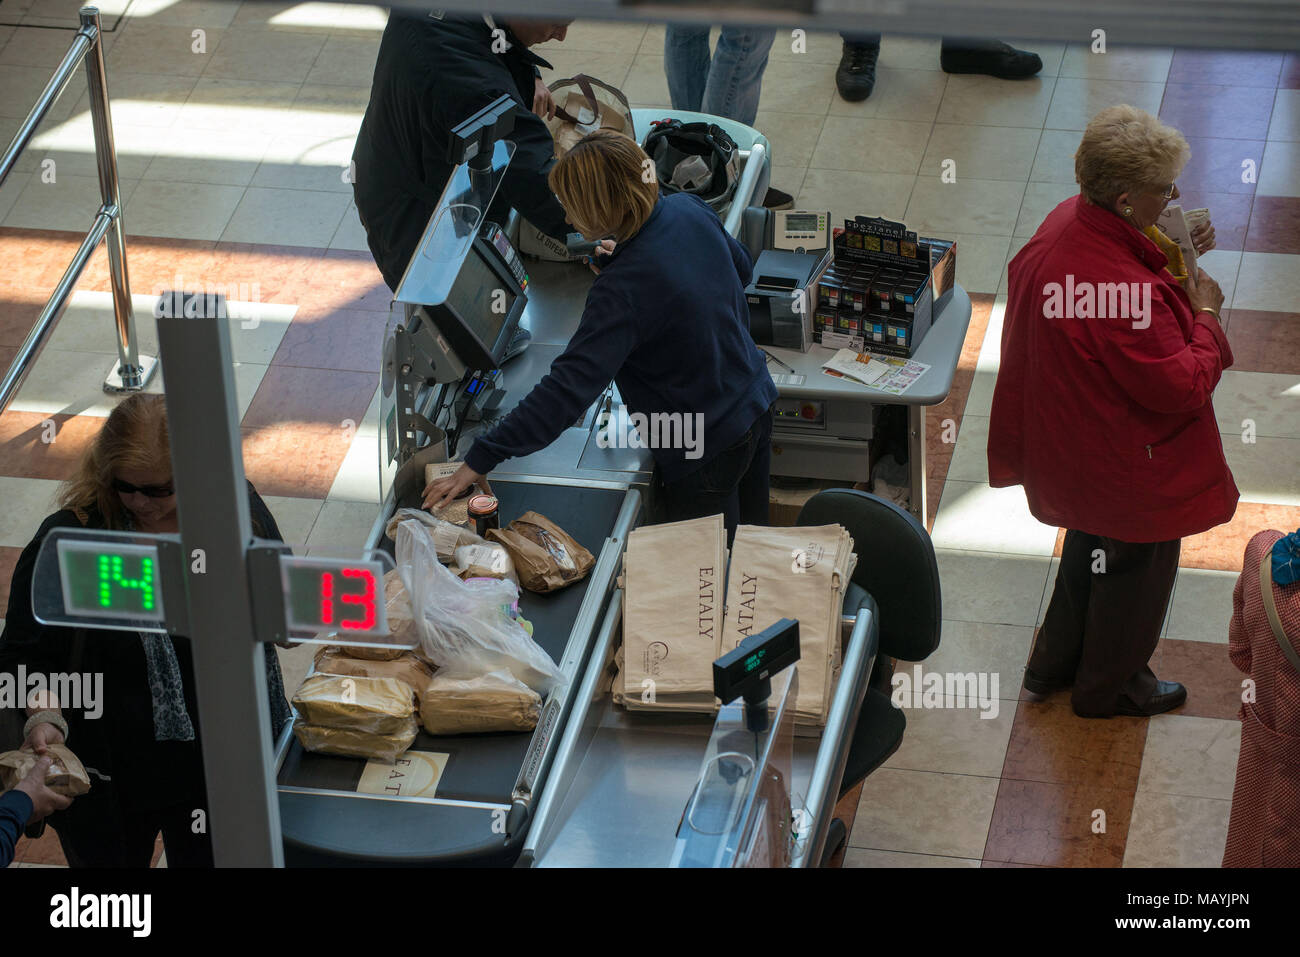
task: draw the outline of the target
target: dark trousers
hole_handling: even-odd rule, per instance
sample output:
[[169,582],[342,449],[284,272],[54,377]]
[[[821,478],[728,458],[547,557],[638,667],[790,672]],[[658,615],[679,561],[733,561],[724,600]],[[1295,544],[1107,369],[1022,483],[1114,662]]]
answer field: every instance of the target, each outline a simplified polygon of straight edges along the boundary
[[[941,52],[987,52],[998,49],[997,41],[978,38],[965,38],[943,37],[941,43]],[[880,47],[881,33],[849,33],[841,32],[842,40],[847,43],[856,45]]]
[[1146,704],[1156,689],[1156,678],[1148,662],[1157,645],[1178,565],[1180,540],[1155,543],[1130,543],[1067,529],[1059,570],[1048,609],[1027,667],[1038,677],[1052,681],[1073,682],[1072,703],[1078,713],[1112,715],[1123,697],[1138,707]]
[[738,524],[767,525],[769,513],[769,485],[773,415],[770,409],[763,412],[738,440],[689,475],[670,483],[660,481],[657,491],[659,502],[659,520],[663,522],[681,521],[723,513],[730,543]]
[[95,780],[90,792],[74,800],[75,816],[70,811],[60,812],[51,818],[69,865],[73,867],[115,867],[148,868],[151,864],[157,836],[162,833],[168,868],[213,867],[213,856],[210,835],[204,820],[204,833],[194,834],[194,810],[202,804],[198,801],[188,801],[160,808],[123,806],[112,783]]

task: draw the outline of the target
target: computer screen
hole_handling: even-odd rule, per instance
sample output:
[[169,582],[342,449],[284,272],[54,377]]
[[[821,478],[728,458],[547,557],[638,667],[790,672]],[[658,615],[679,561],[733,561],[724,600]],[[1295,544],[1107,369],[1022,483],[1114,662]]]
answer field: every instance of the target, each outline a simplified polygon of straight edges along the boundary
[[506,322],[513,310],[515,295],[486,262],[476,243],[466,256],[459,274],[448,293],[444,305],[455,313],[465,326],[489,352],[494,352]]

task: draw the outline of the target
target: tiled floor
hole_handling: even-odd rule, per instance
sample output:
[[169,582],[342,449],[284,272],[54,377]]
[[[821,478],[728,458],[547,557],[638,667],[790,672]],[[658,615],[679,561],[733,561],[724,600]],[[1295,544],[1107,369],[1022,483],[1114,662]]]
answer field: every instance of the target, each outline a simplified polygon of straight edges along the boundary
[[[958,239],[960,280],[976,307],[951,396],[928,416],[930,521],[939,555],[945,617],[943,641],[926,670],[996,674],[996,711],[910,709],[904,746],[840,808],[852,824],[845,866],[1217,866],[1223,849],[1238,742],[1238,676],[1225,659],[1226,621],[1244,543],[1258,529],[1300,527],[1298,377],[1300,367],[1300,63],[1295,56],[1125,48],[1094,56],[1083,45],[1039,44],[1043,74],[1023,83],[941,73],[937,39],[884,38],[877,90],[865,103],[844,103],[833,90],[839,38],[812,34],[803,53],[779,34],[766,75],[758,122],[773,144],[774,182],[807,207],[904,218],[913,228]],[[1075,192],[1071,157],[1090,114],[1115,101],[1144,106],[1185,131],[1195,155],[1180,183],[1185,205],[1211,207],[1221,247],[1203,260],[1229,296],[1224,317],[1238,361],[1215,395],[1225,446],[1244,499],[1231,524],[1188,540],[1155,667],[1190,686],[1190,702],[1174,716],[1085,722],[1062,699],[1020,701],[1021,672],[1051,590],[1060,535],[1030,518],[1021,491],[988,488],[984,451],[1002,321],[1005,267],[1053,205]],[[247,473],[266,496],[289,542],[315,550],[355,548],[375,518],[378,409],[374,391],[388,295],[367,251],[345,174],[385,16],[376,8],[205,0],[104,0],[106,43],[133,287],[142,308],[160,288],[196,284],[236,289],[230,322]],[[92,262],[56,332],[0,425],[0,601],[14,560],[49,507],[55,488],[110,407],[99,385],[115,354],[103,252]],[[0,195],[0,361],[11,359],[80,239],[98,201],[85,94],[74,81]],[[565,41],[540,48],[562,77],[584,70],[624,89],[635,106],[667,106],[662,26],[576,22]],[[0,8],[0,139],[7,142],[61,53],[77,3],[7,0]],[[62,862],[50,837],[20,846],[21,864]],[[284,658],[291,688],[306,666],[300,653]],[[140,321],[141,348],[153,351],[155,330]]]

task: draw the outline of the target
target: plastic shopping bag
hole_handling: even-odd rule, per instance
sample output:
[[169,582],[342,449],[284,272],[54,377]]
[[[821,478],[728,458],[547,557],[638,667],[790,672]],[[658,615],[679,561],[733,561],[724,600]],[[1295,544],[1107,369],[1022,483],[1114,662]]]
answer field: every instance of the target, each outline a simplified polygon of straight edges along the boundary
[[518,588],[507,580],[481,579],[462,581],[438,561],[436,546],[428,528],[419,521],[407,520],[399,524],[395,541],[397,567],[409,591],[424,650],[445,676],[476,677],[503,669],[544,697],[563,680],[562,672],[516,619]]

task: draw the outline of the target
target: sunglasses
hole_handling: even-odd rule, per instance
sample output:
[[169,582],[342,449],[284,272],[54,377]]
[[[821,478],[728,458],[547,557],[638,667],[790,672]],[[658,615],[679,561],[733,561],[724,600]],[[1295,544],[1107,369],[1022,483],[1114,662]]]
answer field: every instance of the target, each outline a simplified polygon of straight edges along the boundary
[[170,483],[162,485],[149,485],[137,486],[114,477],[111,484],[114,490],[123,494],[130,494],[138,492],[150,498],[165,498],[174,494],[174,486]]

